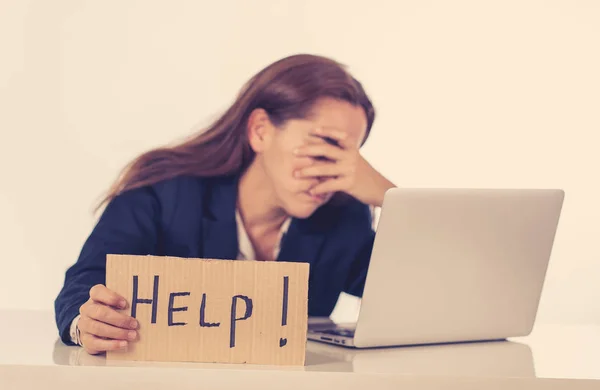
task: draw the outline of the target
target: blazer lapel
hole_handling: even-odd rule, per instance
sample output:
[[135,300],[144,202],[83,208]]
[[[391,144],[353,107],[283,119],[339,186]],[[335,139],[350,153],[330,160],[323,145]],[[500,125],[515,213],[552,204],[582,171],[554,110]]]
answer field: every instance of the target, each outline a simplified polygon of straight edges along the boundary
[[[237,188],[239,177],[218,178],[210,180],[210,185],[207,181],[207,190],[204,196],[205,205],[204,209],[202,246],[204,258],[221,259],[236,259],[238,255],[238,248],[237,225],[235,215],[237,200]],[[327,225],[331,223],[329,216],[322,216],[318,214],[307,219],[293,219],[287,232],[282,239],[280,252],[277,258],[278,261],[303,262],[311,264],[311,268],[315,265],[325,239],[327,229]]]
[[214,179],[209,185],[204,198],[205,204],[203,222],[203,235],[202,239],[203,257],[209,259],[224,259],[235,260],[238,255],[238,249],[237,226],[235,217],[235,213],[237,196],[237,177],[229,177]]
[[311,266],[315,264],[325,238],[325,233],[313,227],[309,220],[304,220],[294,219],[290,225],[288,231],[282,239],[281,248],[278,258],[279,261],[302,262],[311,264]]

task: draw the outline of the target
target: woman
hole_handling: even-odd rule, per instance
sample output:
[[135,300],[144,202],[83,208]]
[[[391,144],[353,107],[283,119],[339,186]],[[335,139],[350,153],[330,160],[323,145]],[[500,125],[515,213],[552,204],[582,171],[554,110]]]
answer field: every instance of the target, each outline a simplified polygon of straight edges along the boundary
[[224,259],[310,262],[309,315],[326,316],[332,312],[341,291],[361,297],[374,238],[369,207],[382,205],[385,191],[394,186],[362,158],[358,150],[369,134],[375,115],[371,102],[360,84],[339,64],[327,58],[310,55],[296,55],[277,61],[255,75],[243,89],[231,107],[205,131],[178,145],[162,148],[145,153],[130,164],[111,189],[101,206],[107,206],[83,247],[77,262],[67,270],[64,285],[55,302],[56,318],[61,338],[65,343],[82,345],[91,355],[123,347],[136,338],[137,321],[114,309],[126,307],[125,299],[105,287],[105,263],[107,253]]

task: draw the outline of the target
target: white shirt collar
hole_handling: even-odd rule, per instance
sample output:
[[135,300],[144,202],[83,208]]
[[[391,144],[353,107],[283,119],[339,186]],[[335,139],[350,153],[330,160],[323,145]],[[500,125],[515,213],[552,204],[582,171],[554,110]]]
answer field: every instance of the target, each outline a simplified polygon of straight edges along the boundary
[[[236,222],[237,226],[238,248],[238,260],[257,260],[255,251],[244,225],[239,210],[236,209]],[[279,234],[274,250],[274,258],[277,259],[281,248],[281,242],[284,235],[286,234],[291,222],[291,218],[287,218],[282,225],[280,229]]]

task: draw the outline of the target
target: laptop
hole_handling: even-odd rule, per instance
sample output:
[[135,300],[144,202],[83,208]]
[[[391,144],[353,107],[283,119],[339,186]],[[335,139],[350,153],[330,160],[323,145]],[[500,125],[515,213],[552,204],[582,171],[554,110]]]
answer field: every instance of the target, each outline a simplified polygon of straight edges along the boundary
[[361,348],[499,340],[529,335],[533,328],[564,199],[564,191],[558,189],[417,189],[395,188],[387,191],[382,207],[359,313],[355,324],[336,324],[329,320],[310,319],[307,339],[348,347]]

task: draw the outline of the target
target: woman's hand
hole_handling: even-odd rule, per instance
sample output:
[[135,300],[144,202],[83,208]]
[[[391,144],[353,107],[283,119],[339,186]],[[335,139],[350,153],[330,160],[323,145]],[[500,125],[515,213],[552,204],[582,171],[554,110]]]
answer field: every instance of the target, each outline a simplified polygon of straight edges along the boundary
[[[359,153],[359,141],[351,138],[343,130],[332,128],[318,128],[313,131],[313,135],[323,140],[319,142],[305,145],[296,150],[295,154],[300,157],[311,157],[319,160],[310,166],[297,170],[294,175],[298,178],[320,178],[321,182],[311,189],[311,194],[316,195],[338,192],[344,192],[354,197],[365,204],[381,207],[385,193],[389,189],[396,186],[373,168]],[[335,144],[325,141],[331,139]]]
[[137,335],[136,329],[138,324],[136,320],[131,317],[118,312],[115,308],[122,309],[126,308],[126,301],[120,296],[103,285],[96,285],[90,289],[90,299],[80,307],[80,317],[77,324],[80,334],[80,341],[84,349],[91,354],[98,354],[106,351],[123,349],[127,347],[129,341],[136,339]]

